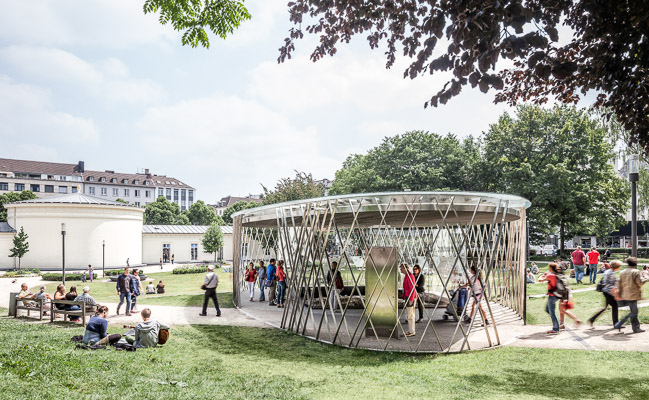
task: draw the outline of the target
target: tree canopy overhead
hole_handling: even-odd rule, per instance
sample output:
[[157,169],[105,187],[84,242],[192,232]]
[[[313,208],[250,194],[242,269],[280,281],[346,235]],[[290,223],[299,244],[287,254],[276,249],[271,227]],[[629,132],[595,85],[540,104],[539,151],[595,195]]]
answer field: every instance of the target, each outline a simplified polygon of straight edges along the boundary
[[177,203],[168,201],[165,197],[161,196],[154,201],[146,205],[144,215],[144,225],[189,225],[190,223],[188,217],[181,213],[179,205]]
[[274,189],[270,190],[262,185],[264,192],[264,198],[263,203],[264,205],[304,199],[320,197],[324,195],[326,188],[321,184],[315,181],[312,174],[308,173],[295,171],[295,178],[283,178],[278,181]]
[[[599,93],[594,106],[608,106],[631,134],[631,139],[642,143],[645,152],[649,151],[649,69],[649,41],[646,36],[649,24],[649,3],[643,0],[606,1],[596,0],[463,0],[459,1],[435,0],[344,2],[293,0],[289,5],[290,20],[295,24],[280,51],[279,62],[285,61],[294,52],[296,40],[303,38],[305,33],[319,35],[320,41],[310,56],[313,61],[335,55],[340,44],[349,42],[355,34],[366,37],[372,49],[386,45],[387,68],[393,66],[399,53],[413,60],[404,72],[404,77],[414,78],[439,71],[451,71],[453,76],[424,106],[444,104],[469,84],[485,93],[492,88],[498,90],[495,101],[516,104],[521,100],[543,105],[551,96],[565,103],[576,103],[587,91],[594,90]],[[503,59],[513,60],[514,68],[498,70],[498,62]],[[560,23],[567,27],[566,32],[565,45],[559,45]]]
[[0,195],[0,222],[7,222],[7,211],[5,207],[4,209],[4,204],[26,200],[36,199],[37,197],[31,190],[26,190],[21,192],[10,192]]

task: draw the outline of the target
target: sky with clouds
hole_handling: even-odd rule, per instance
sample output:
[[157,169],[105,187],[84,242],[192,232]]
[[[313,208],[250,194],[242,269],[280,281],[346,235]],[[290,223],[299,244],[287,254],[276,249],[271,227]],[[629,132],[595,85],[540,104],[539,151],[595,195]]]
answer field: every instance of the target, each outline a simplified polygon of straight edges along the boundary
[[245,2],[254,17],[225,41],[211,36],[211,49],[182,47],[179,33],[159,24],[156,15],[143,15],[141,0],[94,0],[20,1],[0,0],[0,157],[71,163],[84,160],[88,169],[134,172],[148,167],[153,173],[171,175],[197,188],[197,198],[212,203],[225,195],[244,195],[262,192],[261,183],[271,188],[280,178],[294,175],[294,170],[312,172],[315,178],[332,178],[350,153],[362,153],[379,144],[384,137],[418,129],[444,134],[450,132],[458,136],[479,135],[509,107],[493,104],[493,93],[484,94],[468,88],[446,105],[435,109],[423,109],[424,102],[440,89],[448,76],[438,75],[411,80],[402,78],[406,60],[387,71],[383,51],[371,51],[362,37],[340,47],[337,56],[313,63],[308,59],[316,38],[302,39],[292,60],[278,65],[276,56],[290,26],[285,1],[253,0]]

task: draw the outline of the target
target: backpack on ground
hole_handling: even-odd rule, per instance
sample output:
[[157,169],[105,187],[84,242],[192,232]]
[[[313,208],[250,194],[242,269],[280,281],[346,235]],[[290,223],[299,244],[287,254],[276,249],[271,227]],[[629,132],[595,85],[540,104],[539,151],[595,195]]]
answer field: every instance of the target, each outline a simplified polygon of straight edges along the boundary
[[169,337],[169,330],[165,329],[161,329],[159,330],[158,343],[160,345],[164,345],[167,341]]

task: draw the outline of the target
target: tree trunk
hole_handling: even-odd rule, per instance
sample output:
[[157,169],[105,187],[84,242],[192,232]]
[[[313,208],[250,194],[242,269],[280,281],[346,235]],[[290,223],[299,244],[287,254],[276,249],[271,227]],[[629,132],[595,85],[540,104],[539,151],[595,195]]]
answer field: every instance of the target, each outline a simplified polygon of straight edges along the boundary
[[19,256],[19,261],[18,270],[22,269],[21,268],[21,259]]
[[561,239],[561,248],[559,251],[559,255],[560,253],[562,258],[563,258],[565,249],[565,239],[563,236],[563,235],[565,231],[565,225],[562,220],[562,222],[559,226],[559,235]]

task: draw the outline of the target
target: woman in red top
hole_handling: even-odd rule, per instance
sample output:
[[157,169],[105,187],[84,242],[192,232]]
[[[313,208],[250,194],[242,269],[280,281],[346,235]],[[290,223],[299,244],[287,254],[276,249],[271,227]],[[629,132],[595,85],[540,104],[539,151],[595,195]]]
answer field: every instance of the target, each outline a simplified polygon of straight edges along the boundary
[[250,261],[249,266],[249,267],[245,272],[245,281],[247,282],[249,291],[250,297],[249,301],[253,301],[255,285],[257,274],[257,272],[254,267],[254,263]]
[[284,308],[284,298],[286,287],[286,274],[284,270],[284,260],[279,260],[277,264],[277,268],[275,274],[278,283],[277,288],[277,298],[278,308]]
[[408,330],[405,335],[408,336],[415,336],[415,316],[414,303],[417,298],[417,294],[415,286],[415,279],[413,274],[409,270],[408,264],[403,263],[400,267],[401,273],[404,274],[403,285],[403,298],[406,303],[406,310],[408,325]]
[[555,293],[557,286],[557,282],[558,264],[553,262],[549,264],[549,270],[539,278],[539,282],[548,281],[548,301],[546,305],[546,311],[550,316],[553,324],[552,330],[547,331],[548,334],[558,334],[560,329],[559,322],[556,313],[556,302],[559,300]]

